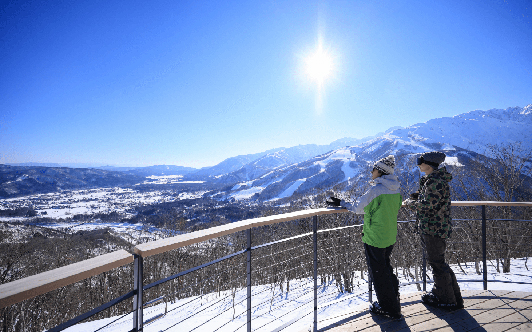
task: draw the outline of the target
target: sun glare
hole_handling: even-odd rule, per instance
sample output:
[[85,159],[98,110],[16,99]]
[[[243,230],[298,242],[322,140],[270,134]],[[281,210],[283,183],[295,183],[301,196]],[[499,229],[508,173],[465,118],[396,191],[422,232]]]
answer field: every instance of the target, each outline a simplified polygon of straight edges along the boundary
[[326,94],[326,83],[332,79],[337,70],[336,66],[334,53],[330,52],[327,48],[324,48],[321,36],[318,36],[318,44],[315,50],[314,50],[302,59],[303,69],[306,81],[312,85],[315,85],[316,99],[316,110],[319,115],[323,111]]
[[324,50],[320,42],[318,49],[312,54],[308,56],[305,60],[305,66],[307,77],[311,80],[315,82],[320,86],[324,85],[325,80],[330,77],[333,71],[334,65],[332,56]]

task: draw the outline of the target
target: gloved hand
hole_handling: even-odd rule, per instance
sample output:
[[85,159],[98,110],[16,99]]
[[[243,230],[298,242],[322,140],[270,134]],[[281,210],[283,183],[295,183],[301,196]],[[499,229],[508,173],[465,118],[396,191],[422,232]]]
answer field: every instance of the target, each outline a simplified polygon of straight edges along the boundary
[[415,192],[410,194],[410,198],[413,200],[417,200],[419,196],[419,192]]
[[341,199],[339,199],[335,197],[331,196],[328,200],[326,200],[327,205],[333,207],[340,207]]
[[403,205],[411,209],[413,209],[414,208],[417,201],[411,198],[409,198],[405,200],[402,202],[402,206]]

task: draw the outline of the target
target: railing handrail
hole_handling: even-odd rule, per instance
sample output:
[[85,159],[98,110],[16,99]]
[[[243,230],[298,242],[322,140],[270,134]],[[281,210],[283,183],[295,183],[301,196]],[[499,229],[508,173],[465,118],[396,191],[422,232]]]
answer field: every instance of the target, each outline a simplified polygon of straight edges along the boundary
[[[293,220],[301,219],[319,215],[335,213],[341,213],[350,212],[346,209],[340,208],[320,208],[318,209],[311,209],[276,215],[265,217],[253,218],[190,233],[183,234],[138,245],[134,248],[134,252],[144,258],[153,255],[205,241],[211,239],[249,229],[255,227],[268,225]],[[488,201],[452,201],[450,205],[455,206],[528,206],[532,207],[532,202],[510,202]]]
[[183,234],[138,245],[133,249],[135,253],[144,258],[149,256],[166,252],[175,249],[202,242],[208,240],[253,228],[278,223],[321,215],[328,214],[348,212],[348,209],[338,208],[320,208],[318,209],[311,209],[264,217],[254,218],[214,227],[190,233]]
[[0,309],[8,306],[46,293],[51,291],[108,271],[112,269],[132,263],[134,259],[132,254],[122,249],[117,251],[98,256],[93,258],[68,265],[4,284],[0,285]]
[[[11,282],[0,285],[0,309],[54,290],[133,262],[135,256],[122,249],[117,251],[102,255]],[[222,236],[257,227],[321,215],[350,212],[342,208],[318,208],[244,220],[207,229],[141,244],[134,247],[134,253],[144,258],[153,255],[165,252]],[[532,202],[467,201],[452,201],[451,206],[525,206],[532,207]]]
[[[46,293],[54,290],[133,262],[134,255],[122,249],[117,251],[95,257],[48,271],[0,285],[0,309]],[[261,226],[320,215],[344,212],[348,211],[340,208],[319,208],[299,211],[266,217],[254,218],[168,238],[137,245],[134,249],[134,253],[144,258],[153,255],[218,237],[259,226]]]

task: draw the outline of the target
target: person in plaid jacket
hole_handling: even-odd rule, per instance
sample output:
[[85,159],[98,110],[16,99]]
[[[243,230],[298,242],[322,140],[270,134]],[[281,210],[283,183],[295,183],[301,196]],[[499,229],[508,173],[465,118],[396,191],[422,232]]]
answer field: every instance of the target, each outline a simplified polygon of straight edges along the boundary
[[427,254],[429,264],[433,271],[434,285],[432,291],[422,296],[422,301],[429,305],[452,310],[463,308],[463,299],[454,273],[445,260],[446,242],[452,232],[450,212],[450,188],[449,184],[453,176],[443,167],[439,168],[440,164],[444,162],[446,154],[435,151],[422,154],[417,161],[420,171],[426,173],[420,180],[419,190],[402,203],[416,211],[418,226],[423,247]]

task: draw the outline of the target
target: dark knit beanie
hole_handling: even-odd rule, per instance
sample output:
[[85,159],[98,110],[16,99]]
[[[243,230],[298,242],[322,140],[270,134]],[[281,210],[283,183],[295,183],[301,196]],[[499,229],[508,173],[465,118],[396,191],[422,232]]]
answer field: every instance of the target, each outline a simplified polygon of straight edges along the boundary
[[417,160],[417,164],[420,165],[424,163],[436,169],[440,166],[439,165],[445,161],[446,156],[444,153],[436,151],[431,151],[433,152],[427,152],[422,154]]
[[393,155],[389,155],[388,157],[383,158],[379,160],[373,165],[374,169],[380,170],[383,174],[387,175],[392,174],[394,173],[395,163],[395,159]]

